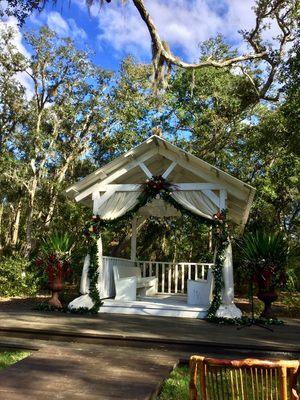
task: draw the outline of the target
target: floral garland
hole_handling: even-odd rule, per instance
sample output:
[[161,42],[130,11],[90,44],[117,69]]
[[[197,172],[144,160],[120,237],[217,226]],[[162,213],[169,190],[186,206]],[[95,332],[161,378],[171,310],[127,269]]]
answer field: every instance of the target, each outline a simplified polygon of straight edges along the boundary
[[222,272],[226,249],[229,243],[228,227],[226,223],[226,213],[224,209],[213,216],[213,220],[209,220],[201,216],[195,214],[185,208],[174,199],[170,194],[178,189],[160,175],[151,178],[141,185],[141,192],[137,200],[137,204],[133,208],[123,215],[114,220],[103,220],[98,215],[94,215],[91,222],[88,222],[83,233],[88,244],[90,257],[89,277],[90,281],[90,296],[94,303],[92,311],[97,313],[102,303],[97,289],[98,271],[97,240],[103,228],[113,227],[117,223],[124,220],[130,220],[136,213],[139,209],[155,198],[161,198],[174,207],[183,214],[192,217],[198,221],[212,227],[214,236],[216,241],[216,252],[215,263],[213,268],[214,280],[213,300],[207,314],[207,319],[212,320],[215,316],[216,312],[221,304],[222,298],[222,290],[224,285]]

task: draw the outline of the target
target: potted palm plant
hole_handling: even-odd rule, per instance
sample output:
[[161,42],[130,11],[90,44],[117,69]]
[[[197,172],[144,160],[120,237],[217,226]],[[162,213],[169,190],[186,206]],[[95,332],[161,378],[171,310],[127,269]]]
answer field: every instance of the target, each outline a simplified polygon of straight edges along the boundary
[[272,302],[276,301],[278,297],[277,290],[285,285],[286,280],[285,269],[287,263],[288,249],[287,243],[282,233],[267,233],[263,231],[258,231],[253,234],[249,234],[245,235],[241,242],[241,249],[246,275],[250,282],[253,282],[257,289],[257,296],[264,304],[264,309],[260,316],[263,318],[273,318],[274,316],[271,308]]
[[59,298],[59,294],[63,288],[64,278],[71,273],[71,254],[74,244],[70,237],[67,233],[59,233],[55,232],[46,239],[43,242],[40,249],[41,256],[36,262],[37,265],[43,268],[48,277],[49,288],[51,291],[51,297],[48,304],[57,308],[63,308]]

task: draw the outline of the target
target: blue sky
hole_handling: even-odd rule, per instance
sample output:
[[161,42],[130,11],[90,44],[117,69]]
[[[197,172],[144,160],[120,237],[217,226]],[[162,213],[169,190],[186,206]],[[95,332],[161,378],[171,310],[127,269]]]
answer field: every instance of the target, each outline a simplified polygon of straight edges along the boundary
[[[85,0],[57,0],[56,6],[49,0],[43,12],[34,14],[27,18],[25,25],[21,29],[17,25],[17,21],[12,17],[4,21],[0,21],[0,29],[7,29],[8,24],[16,29],[15,45],[19,51],[28,56],[30,51],[26,46],[24,39],[24,32],[33,29],[38,29],[45,24],[62,37],[73,37],[77,48],[89,48],[94,52],[93,60],[96,64],[106,69],[117,70],[123,58],[130,54],[143,63],[151,61],[151,50],[149,34],[145,25],[141,19],[131,0],[127,0],[126,5],[122,7],[121,0],[114,0],[100,8],[97,0],[88,13]],[[250,52],[238,31],[242,29],[249,29],[255,25],[255,16],[253,10],[254,0],[144,0],[146,6],[158,29],[161,38],[167,41],[174,54],[180,56],[185,61],[192,62],[197,60],[199,56],[199,43],[221,33],[230,44],[241,54]],[[32,87],[26,74],[18,73],[18,79],[25,86],[29,97],[32,92]],[[272,39],[278,32],[278,27],[271,23],[271,28],[264,33],[265,39]],[[5,0],[0,0],[0,5],[5,4]]]
[[[95,53],[94,60],[97,64],[105,68],[116,69],[124,56],[132,53],[140,62],[150,62],[150,39],[146,28],[130,0],[122,8],[121,1],[114,1],[99,8],[98,4],[92,7],[89,14],[84,0],[71,0],[70,5],[68,1],[59,0],[53,7],[51,0],[42,13],[36,13],[29,18],[22,29],[21,33],[29,29],[36,29],[45,24],[62,36],[71,36],[78,47],[88,47]],[[254,22],[254,15],[251,8],[254,4],[254,0],[196,0],[189,2],[185,0],[144,0],[158,28],[162,38],[167,40],[174,53],[179,55],[188,61],[196,61],[199,53],[198,46],[200,42],[221,33],[225,36],[228,41],[242,53],[247,50],[241,40],[238,30],[252,26]]]

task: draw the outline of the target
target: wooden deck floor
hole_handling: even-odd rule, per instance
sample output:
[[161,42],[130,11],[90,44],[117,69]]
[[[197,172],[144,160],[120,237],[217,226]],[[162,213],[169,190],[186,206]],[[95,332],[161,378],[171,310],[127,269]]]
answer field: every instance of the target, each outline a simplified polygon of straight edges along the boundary
[[18,310],[16,306],[12,308],[1,309],[0,301],[0,334],[5,336],[9,332],[16,336],[17,332],[31,332],[37,335],[53,335],[75,337],[88,337],[102,339],[117,339],[136,340],[163,343],[211,345],[224,347],[240,347],[246,349],[259,349],[287,351],[293,352],[300,351],[300,321],[296,319],[287,319],[284,326],[274,326],[273,333],[258,327],[247,328],[239,330],[234,326],[215,325],[202,320],[174,318],[151,316],[144,316],[109,314],[101,314],[93,316],[85,316],[73,314],[55,313],[40,313],[32,311],[30,307]]
[[69,399],[80,400],[149,399],[157,390],[161,382],[169,373],[179,359],[188,359],[191,354],[196,353],[232,357],[259,356],[286,357],[290,358],[292,354],[282,354],[283,351],[293,353],[293,357],[300,357],[300,324],[298,320],[289,320],[285,326],[276,326],[273,333],[257,327],[248,328],[238,331],[235,327],[210,324],[202,320],[110,314],[101,314],[94,316],[85,316],[57,313],[35,313],[29,308],[1,307],[0,301],[0,345],[37,349],[30,357],[0,373],[0,398],[7,400]]

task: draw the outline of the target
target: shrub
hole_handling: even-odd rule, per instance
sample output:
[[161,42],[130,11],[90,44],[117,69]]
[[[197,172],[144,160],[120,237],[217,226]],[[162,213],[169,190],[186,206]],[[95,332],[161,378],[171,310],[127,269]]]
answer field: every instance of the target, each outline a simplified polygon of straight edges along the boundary
[[10,256],[12,257],[0,258],[0,297],[6,297],[28,295],[36,295],[38,288],[38,278],[30,270],[30,262],[23,257],[19,256]]

